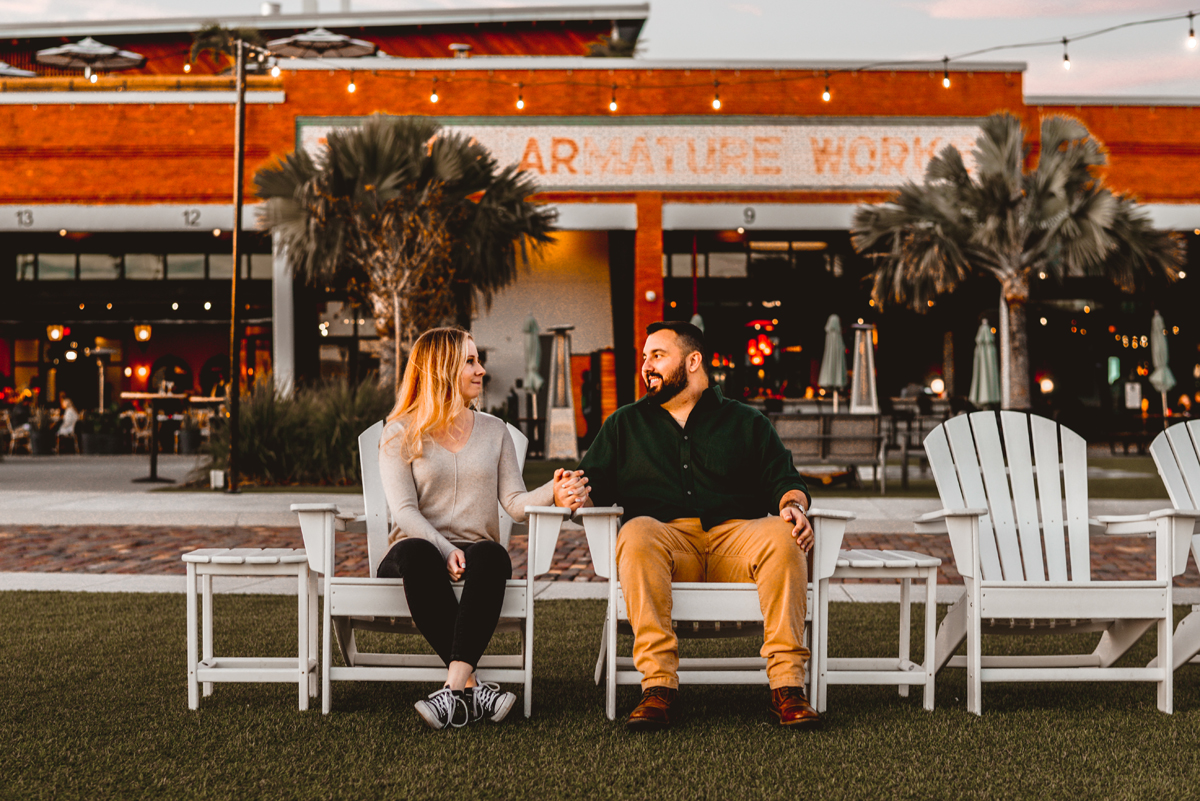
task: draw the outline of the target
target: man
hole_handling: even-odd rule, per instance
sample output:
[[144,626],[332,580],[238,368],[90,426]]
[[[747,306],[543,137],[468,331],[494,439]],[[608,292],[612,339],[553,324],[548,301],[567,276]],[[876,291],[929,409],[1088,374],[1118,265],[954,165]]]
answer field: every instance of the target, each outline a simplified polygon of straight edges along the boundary
[[771,708],[782,725],[808,728],[820,723],[802,688],[808,651],[803,645],[807,582],[807,557],[814,535],[806,514],[811,502],[806,487],[769,421],[758,411],[722,396],[719,388],[710,386],[707,369],[709,359],[701,330],[686,322],[659,322],[648,326],[641,371],[648,393],[639,402],[620,408],[606,421],[579,466],[582,474],[564,486],[560,505],[568,505],[572,491],[588,504],[623,506],[625,514],[617,545],[617,566],[635,636],[634,665],[643,675],[643,696],[626,723],[631,731],[651,731],[667,727],[678,686],[678,642],[671,625],[671,581],[755,582],[764,614],[764,655],[771,689]]

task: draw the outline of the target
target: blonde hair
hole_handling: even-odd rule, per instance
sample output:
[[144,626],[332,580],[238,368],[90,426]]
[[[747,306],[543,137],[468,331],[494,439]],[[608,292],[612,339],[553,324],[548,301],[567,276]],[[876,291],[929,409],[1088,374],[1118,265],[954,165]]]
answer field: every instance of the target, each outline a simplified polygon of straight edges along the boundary
[[473,340],[470,333],[458,327],[445,327],[428,330],[418,338],[412,349],[403,377],[396,404],[387,417],[387,424],[400,420],[404,427],[387,441],[400,437],[405,459],[410,462],[422,455],[424,436],[431,431],[447,425],[462,409],[479,404],[477,399],[468,404],[461,393],[459,381],[468,359],[468,342]]

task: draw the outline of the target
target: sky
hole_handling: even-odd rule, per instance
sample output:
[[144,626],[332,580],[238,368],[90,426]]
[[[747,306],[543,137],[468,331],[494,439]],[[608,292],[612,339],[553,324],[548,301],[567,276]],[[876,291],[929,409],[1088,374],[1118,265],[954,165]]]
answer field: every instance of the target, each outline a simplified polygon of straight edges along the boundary
[[[1190,9],[1170,0],[652,0],[650,15],[642,36],[642,57],[660,59],[770,59],[875,61],[890,60],[936,60],[994,46],[1046,40],[1054,41],[1122,23],[1187,13]],[[1182,19],[1129,28],[1069,45],[1070,71],[1063,68],[1063,46],[1004,50],[977,57],[982,60],[1027,62],[1026,95],[1200,96],[1200,49],[1185,48],[1189,23]],[[0,23],[189,16],[197,15],[195,0],[0,0]],[[589,5],[577,0],[541,0],[540,4],[498,0],[351,0],[352,10],[487,7],[535,4]],[[204,14],[256,14],[260,0],[205,0]],[[283,13],[300,13],[302,0],[282,0]],[[337,11],[339,0],[318,0],[321,11]]]

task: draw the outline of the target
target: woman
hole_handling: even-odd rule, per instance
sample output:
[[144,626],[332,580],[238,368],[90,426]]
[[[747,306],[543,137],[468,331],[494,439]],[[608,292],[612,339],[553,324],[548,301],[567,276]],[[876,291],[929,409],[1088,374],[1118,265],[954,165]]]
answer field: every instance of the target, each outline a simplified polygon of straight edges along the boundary
[[[510,711],[517,697],[494,684],[477,682],[474,671],[494,632],[512,566],[507,551],[499,542],[498,501],[515,521],[525,520],[525,506],[553,505],[557,497],[564,506],[579,507],[570,493],[581,492],[584,480],[579,474],[557,470],[552,481],[527,493],[511,437],[503,421],[474,410],[482,393],[484,372],[473,337],[459,328],[440,328],[428,331],[415,342],[398,397],[382,438],[379,457],[385,492],[395,525],[389,537],[390,550],[377,568],[378,577],[404,578],[404,589],[415,624],[449,668],[444,687],[414,704],[422,719],[435,730],[456,727],[485,718],[498,722]],[[450,581],[464,580],[461,601],[455,597]]]

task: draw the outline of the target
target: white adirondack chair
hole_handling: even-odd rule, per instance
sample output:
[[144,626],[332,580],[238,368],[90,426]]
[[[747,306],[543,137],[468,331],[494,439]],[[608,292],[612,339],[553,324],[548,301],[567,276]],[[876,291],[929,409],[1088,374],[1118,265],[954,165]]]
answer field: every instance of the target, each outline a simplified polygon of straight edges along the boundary
[[[1145,516],[1087,519],[1086,443],[1078,434],[1046,418],[1008,411],[975,413],[952,418],[933,430],[924,443],[944,508],[918,519],[918,531],[943,523],[949,532],[957,569],[964,579],[966,592],[943,619],[936,640],[935,667],[967,667],[967,708],[980,715],[982,681],[1151,681],[1158,684],[1157,707],[1166,714],[1172,712],[1172,672],[1155,667],[1112,667],[1115,662],[1155,623],[1158,627],[1158,652],[1161,665],[1172,663],[1172,578],[1184,568],[1194,516],[1168,509]],[[1096,581],[1091,579],[1089,529],[1118,534],[1154,534],[1157,538],[1156,579],[1148,581]],[[1046,656],[981,656],[981,637],[985,634],[1073,633],[1103,631],[1100,643],[1092,653]],[[967,656],[951,657],[965,638]]]
[[[582,521],[596,575],[609,579],[609,598],[595,675],[596,684],[606,677],[606,715],[612,721],[616,716],[616,685],[640,684],[643,675],[633,667],[632,657],[617,657],[617,625],[629,625],[624,595],[616,578],[616,541],[623,509],[615,506],[579,509],[575,514]],[[763,617],[755,584],[706,582],[676,582],[672,584],[672,614],[680,638],[695,637],[750,636],[761,632]],[[821,592],[827,591],[827,579],[833,575],[847,521],[854,519],[852,513],[811,509],[809,516],[815,533],[808,605],[811,621],[809,628],[810,660],[806,676],[811,704],[820,711],[824,710],[824,698],[820,696],[821,683],[813,679],[827,643],[826,616],[812,611],[827,612],[828,605],[821,603]],[[760,657],[680,658],[678,674],[680,684],[767,684],[766,660]]]
[[[1150,451],[1166,488],[1173,507],[1180,512],[1200,517],[1200,464],[1197,453],[1200,434],[1200,420],[1171,426],[1157,436],[1150,446]],[[1200,653],[1200,607],[1193,606],[1193,611],[1178,624],[1173,635],[1173,667],[1177,668],[1190,661],[1200,662],[1196,655]],[[1193,535],[1191,541],[1192,554],[1200,567],[1200,535]],[[1187,568],[1185,564],[1178,566],[1177,576]],[[1157,659],[1150,663],[1151,668],[1157,665]],[[1186,552],[1181,560],[1186,564]]]
[[[384,425],[382,420],[361,433],[359,442],[365,509],[365,515],[342,515],[334,504],[294,504],[290,508],[298,514],[311,570],[324,576],[324,623],[322,665],[322,711],[329,714],[332,702],[332,680],[402,681],[442,681],[446,668],[437,655],[363,653],[356,647],[355,632],[361,630],[417,634],[403,591],[403,579],[376,578],[377,565],[386,554],[390,517],[377,458],[379,444]],[[560,507],[528,507],[528,566],[526,579],[508,581],[498,631],[515,631],[521,635],[521,653],[510,655],[483,655],[476,673],[482,681],[519,682],[524,684],[524,714],[529,717],[532,711],[534,578],[549,571],[562,522],[571,510]],[[335,576],[335,538],[338,531],[367,533],[370,578]],[[507,426],[516,447],[519,464],[523,466],[528,440],[518,429]],[[501,544],[507,547],[513,521],[500,507]],[[336,634],[344,665],[332,665],[332,645]],[[455,594],[461,594],[461,582],[455,585]]]

